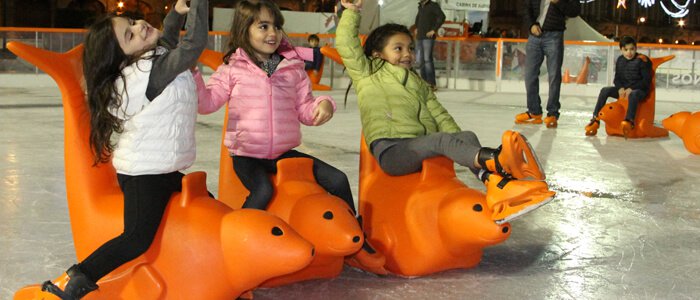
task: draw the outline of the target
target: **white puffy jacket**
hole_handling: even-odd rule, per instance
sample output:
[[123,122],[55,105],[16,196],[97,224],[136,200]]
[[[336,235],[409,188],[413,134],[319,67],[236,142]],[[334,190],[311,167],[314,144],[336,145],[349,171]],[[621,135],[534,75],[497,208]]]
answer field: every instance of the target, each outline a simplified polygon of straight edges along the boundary
[[[195,160],[196,152],[194,130],[197,112],[197,95],[195,82],[190,71],[181,72],[153,101],[149,101],[146,96],[146,90],[153,61],[149,59],[142,59],[123,69],[126,83],[126,92],[121,79],[116,80],[115,84],[122,97],[122,105],[118,110],[111,112],[116,116],[124,121],[124,131],[120,136],[113,154],[113,164],[119,174],[132,175],[164,174],[185,169],[191,166]],[[165,50],[160,48],[156,51]]]

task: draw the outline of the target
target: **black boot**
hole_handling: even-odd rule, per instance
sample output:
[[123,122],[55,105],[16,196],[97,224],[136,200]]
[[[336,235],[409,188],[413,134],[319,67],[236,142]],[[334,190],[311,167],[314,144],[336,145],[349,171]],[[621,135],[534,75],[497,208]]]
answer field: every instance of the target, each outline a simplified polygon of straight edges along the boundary
[[501,145],[497,148],[481,147],[477,155],[477,161],[481,168],[488,171],[493,172],[505,177],[510,176],[504,169],[499,160],[498,157],[501,152]]
[[370,254],[372,254],[376,253],[376,250],[371,247],[371,245],[369,245],[366,235],[364,232],[363,226],[362,217],[361,215],[357,215],[356,218],[359,224],[364,236],[364,242],[361,248]]
[[96,283],[88,278],[85,274],[80,271],[78,265],[73,265],[65,272],[69,278],[69,280],[64,290],[62,290],[50,281],[47,281],[42,284],[42,290],[53,294],[64,300],[75,300],[83,298],[88,293],[97,289],[98,287]]

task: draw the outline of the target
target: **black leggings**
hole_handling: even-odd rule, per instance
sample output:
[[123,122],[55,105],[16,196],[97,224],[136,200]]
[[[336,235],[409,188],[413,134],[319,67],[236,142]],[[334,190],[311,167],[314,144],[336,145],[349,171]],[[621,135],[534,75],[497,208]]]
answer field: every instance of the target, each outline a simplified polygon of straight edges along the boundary
[[166,174],[130,176],[117,173],[117,178],[124,195],[124,230],[122,234],[107,242],[101,246],[80,263],[78,267],[88,278],[96,282],[115,269],[139,256],[148,250],[158,230],[166,207],[172,194],[181,191],[183,174],[178,171]]
[[273,189],[272,184],[269,178],[269,173],[273,174],[277,172],[277,162],[282,159],[288,158],[303,157],[313,159],[313,174],[317,182],[327,191],[331,194],[343,199],[350,207],[354,213],[356,213],[354,202],[348,179],[345,173],[326,163],[310,155],[299,152],[295,150],[290,150],[275,159],[264,159],[241,156],[232,156],[234,170],[243,185],[248,189],[250,193],[243,204],[243,208],[252,208],[265,210],[271,200],[273,193]]
[[[423,160],[437,156],[446,156],[458,164],[469,168],[473,173],[477,174],[478,170],[474,163],[475,158],[481,148],[477,135],[470,131],[463,131],[455,133],[434,133],[414,138],[398,139],[388,140],[395,145],[385,148],[375,144],[373,148],[378,150],[385,149],[379,153],[373,153],[383,171],[392,176],[398,176],[417,172],[421,170]],[[378,140],[372,143],[378,142],[381,143],[383,140]]]

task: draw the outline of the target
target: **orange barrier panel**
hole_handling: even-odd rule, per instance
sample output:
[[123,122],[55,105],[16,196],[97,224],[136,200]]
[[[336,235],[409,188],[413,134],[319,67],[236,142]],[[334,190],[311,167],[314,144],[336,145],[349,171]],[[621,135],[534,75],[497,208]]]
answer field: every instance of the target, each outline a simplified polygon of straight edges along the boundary
[[510,234],[510,224],[497,225],[492,218],[492,213],[487,205],[484,194],[468,187],[456,178],[452,161],[444,157],[431,158],[424,161],[421,172],[400,176],[390,176],[383,172],[370,152],[362,136],[360,155],[360,176],[359,205],[367,237],[377,250],[386,256],[386,269],[395,274],[402,276],[420,276],[451,269],[474,267],[480,262],[483,248],[506,241]]
[[[637,113],[635,119],[635,127],[627,134],[626,138],[663,137],[668,136],[668,129],[654,126],[655,108],[655,89],[656,83],[655,72],[658,66],[674,58],[674,55],[655,58],[651,58],[652,64],[652,78],[649,93],[645,99],[638,104]],[[628,99],[621,97],[616,101],[608,104],[599,112],[598,117],[600,120],[605,121],[605,127],[607,135],[620,136],[624,136],[623,130],[621,124],[625,117],[628,106]]]
[[700,154],[700,112],[691,113],[687,111],[679,112],[672,115],[662,121],[662,126],[671,131],[680,137],[688,151],[694,154]]
[[[310,263],[313,257],[313,248],[282,220],[268,213],[254,210],[233,210],[209,197],[206,188],[206,173],[196,172],[184,177],[182,192],[173,194],[154,242],[146,253],[112,272],[98,282],[99,290],[87,295],[85,299],[233,299],[270,278],[297,271]],[[83,89],[81,63],[82,45],[64,53],[51,52],[16,42],[10,42],[7,47],[13,52],[48,73],[56,82],[61,90],[64,110],[65,150],[65,167],[68,205],[77,258],[80,262],[105,242],[120,234],[123,229],[123,196],[116,180],[116,172],[110,162],[94,167],[89,142],[90,119]],[[45,297],[37,284],[18,290],[14,299],[31,299]]]

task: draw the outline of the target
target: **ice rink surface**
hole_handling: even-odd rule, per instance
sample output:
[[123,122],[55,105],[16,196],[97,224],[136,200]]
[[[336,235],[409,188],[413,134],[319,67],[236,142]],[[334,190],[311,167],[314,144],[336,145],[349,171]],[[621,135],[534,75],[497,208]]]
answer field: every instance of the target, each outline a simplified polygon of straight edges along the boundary
[[[557,192],[555,201],[511,223],[512,235],[504,243],[485,249],[481,264],[472,269],[447,271],[419,278],[380,277],[347,268],[336,279],[312,281],[254,292],[256,299],[696,299],[700,297],[700,156],[689,153],[676,135],[658,139],[628,139],[607,136],[602,127],[597,137],[585,137],[583,128],[590,118],[595,101],[593,97],[562,96],[562,112],[558,129],[548,129],[541,125],[514,125],[514,115],[525,110],[525,93],[504,93],[440,90],[437,96],[463,129],[475,131],[484,146],[498,146],[503,130],[514,129],[524,134],[536,150],[544,167],[551,189]],[[58,88],[49,86],[40,88],[0,87],[0,268],[0,299],[10,299],[19,287],[55,278],[76,261],[67,210],[63,155],[63,113]],[[343,107],[344,89],[328,92],[336,98],[338,108],[333,119],[322,127],[304,127],[303,145],[297,149],[322,159],[346,172],[357,197],[360,131],[360,121],[354,93],[350,93],[347,108]],[[219,151],[223,110],[214,114],[199,117],[197,125],[197,161],[190,171],[207,171],[209,190],[217,194]],[[700,110],[696,102],[657,102],[656,122],[675,112]],[[470,186],[482,190],[483,186],[467,169],[457,166],[458,176]]]

